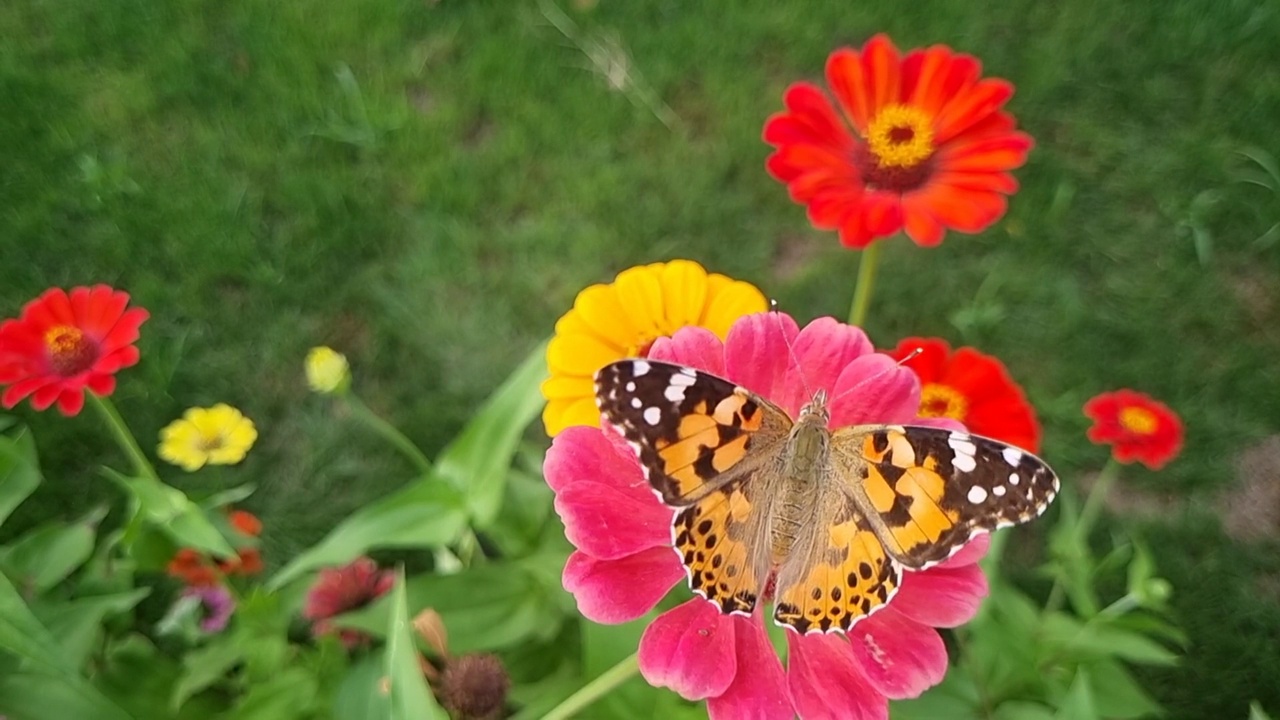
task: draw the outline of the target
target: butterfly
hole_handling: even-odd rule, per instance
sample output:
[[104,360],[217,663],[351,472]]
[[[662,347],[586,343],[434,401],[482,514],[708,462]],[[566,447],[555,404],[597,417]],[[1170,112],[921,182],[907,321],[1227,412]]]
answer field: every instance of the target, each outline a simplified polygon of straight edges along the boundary
[[844,631],[887,604],[901,585],[903,571],[922,570],[946,560],[977,534],[1022,523],[1040,515],[1055,497],[1060,483],[1052,470],[1036,456],[1000,441],[945,429],[896,425],[865,425],[829,430],[828,397],[819,389],[794,419],[771,402],[725,379],[687,367],[645,359],[627,359],[604,366],[595,376],[596,401],[605,420],[620,431],[637,454],[649,485],[674,512],[672,539],[694,592],[715,603],[724,614],[751,615],[762,596],[774,598],[774,621],[801,634]]

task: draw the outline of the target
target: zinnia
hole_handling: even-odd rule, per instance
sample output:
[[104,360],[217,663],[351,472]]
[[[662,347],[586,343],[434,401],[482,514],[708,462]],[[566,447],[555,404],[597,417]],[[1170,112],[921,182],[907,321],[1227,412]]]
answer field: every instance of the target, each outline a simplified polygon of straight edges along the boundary
[[236,409],[226,404],[221,403],[209,408],[189,408],[182,417],[172,422],[161,431],[158,453],[161,458],[191,473],[207,464],[235,464],[241,462],[256,440],[258,434],[253,422]]
[[1153,470],[1158,470],[1178,455],[1183,444],[1184,430],[1180,417],[1164,404],[1142,393],[1127,389],[1103,393],[1089,400],[1084,406],[1084,413],[1095,422],[1088,432],[1089,439],[1095,443],[1112,445],[1112,453],[1115,460],[1122,463],[1141,462]]
[[103,285],[76,288],[69,293],[59,288],[50,289],[24,307],[20,318],[0,322],[0,385],[9,385],[0,400],[5,408],[11,408],[29,395],[35,410],[44,410],[56,401],[61,412],[69,417],[75,415],[83,408],[85,388],[99,396],[109,396],[115,389],[115,372],[138,363],[140,355],[134,344],[138,338],[140,325],[150,316],[144,308],[127,308],[130,295]]
[[1006,442],[1034,453],[1039,453],[1041,431],[1034,409],[1000,360],[969,347],[961,347],[953,352],[947,342],[941,339],[908,337],[887,354],[900,361],[910,357],[903,364],[918,376],[922,385],[920,415],[926,417],[947,417],[964,424],[969,432]]
[[802,82],[791,85],[783,96],[787,110],[768,119],[762,137],[777,149],[766,162],[770,174],[787,185],[794,201],[807,205],[810,222],[820,229],[837,229],[843,245],[863,249],[875,239],[903,231],[920,246],[939,245],[948,229],[971,233],[982,231],[1005,213],[1008,195],[1016,191],[1017,183],[1008,172],[1022,165],[1034,141],[1027,135],[1014,131],[1014,118],[1000,109],[1013,94],[1013,85],[1001,79],[980,79],[980,61],[941,45],[911,51],[903,57],[886,35],[876,35],[860,51],[846,48],[835,51],[827,61],[826,78],[836,106],[818,86]]
[[613,283],[593,285],[579,292],[572,309],[559,319],[546,354],[551,376],[541,386],[547,402],[543,415],[546,432],[552,436],[573,425],[599,426],[599,413],[594,402],[593,374],[607,363],[628,357],[645,357],[654,342],[686,326],[704,327],[722,339],[734,321],[743,315],[765,310],[768,304],[762,292],[753,285],[718,274],[708,274],[700,264],[685,259],[634,267],[619,273]]
[[380,570],[375,562],[367,557],[361,557],[342,567],[322,569],[307,594],[302,616],[313,621],[313,634],[319,636],[336,633],[344,646],[351,648],[363,642],[367,637],[359,631],[344,628],[338,629],[332,625],[331,618],[365,606],[390,591],[395,582],[395,572],[390,570]]
[[[658,616],[643,635],[639,650],[640,671],[651,684],[669,687],[690,700],[707,699],[711,718],[887,718],[887,699],[913,697],[940,681],[946,672],[947,652],[934,627],[951,627],[969,621],[987,591],[985,577],[975,563],[986,551],[987,539],[981,535],[951,559],[926,571],[905,572],[901,588],[881,610],[859,621],[846,636],[787,632],[787,669],[783,667],[764,630],[760,605],[752,618],[723,614],[704,598],[694,598]],[[629,622],[647,613],[686,575],[672,547],[672,513],[650,490],[633,451],[613,432],[578,426],[557,436],[543,467],[568,537],[577,549],[567,562],[562,580],[587,618],[602,623]],[[915,375],[874,350],[861,330],[826,319],[816,320],[801,331],[785,314],[751,314],[737,322],[722,341],[704,328],[686,328],[654,343],[648,357],[695,367],[730,379],[769,399],[793,415],[815,390],[826,389],[834,399],[830,427],[876,422],[906,422],[960,429],[962,425],[946,418],[917,418],[921,392]]]

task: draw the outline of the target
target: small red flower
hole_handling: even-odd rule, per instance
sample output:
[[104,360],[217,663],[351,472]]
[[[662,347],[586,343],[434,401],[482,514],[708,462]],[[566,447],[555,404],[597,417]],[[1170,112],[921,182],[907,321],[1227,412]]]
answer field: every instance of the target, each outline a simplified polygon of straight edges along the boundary
[[188,585],[194,587],[208,587],[218,585],[221,579],[221,573],[210,563],[209,559],[197,550],[190,548],[183,548],[178,551],[167,567],[168,574],[183,581]]
[[367,557],[361,557],[346,566],[321,570],[315,583],[308,592],[302,615],[313,622],[313,635],[320,636],[336,632],[344,645],[350,649],[367,639],[358,631],[347,629],[335,629],[329,620],[333,617],[365,606],[391,590],[395,581],[395,573],[390,570],[380,570],[375,562]]
[[1040,450],[1041,430],[1033,408],[1004,365],[996,358],[968,347],[962,347],[952,352],[948,344],[942,339],[909,337],[904,339],[888,354],[900,361],[918,351],[905,365],[919,377],[921,384],[921,405],[918,414],[923,417],[947,417],[963,423],[970,432],[1006,442],[1034,453]]
[[885,35],[876,35],[860,50],[842,48],[828,58],[825,78],[836,105],[818,86],[802,82],[791,85],[783,96],[787,110],[768,119],[762,137],[777,149],[766,162],[769,173],[788,186],[792,199],[807,206],[810,221],[820,229],[837,229],[843,245],[863,249],[875,239],[903,231],[920,246],[935,246],[943,240],[947,229],[976,234],[1004,215],[1008,196],[1017,190],[1017,181],[1007,172],[1021,166],[1034,143],[1029,136],[1015,131],[1014,118],[1001,110],[1015,88],[1005,80],[981,77],[979,60],[941,45],[909,51],[904,57]]
[[1113,392],[1103,393],[1089,400],[1084,406],[1084,414],[1095,422],[1088,432],[1089,439],[1095,443],[1112,445],[1112,453],[1115,460],[1124,463],[1140,461],[1152,470],[1158,470],[1178,455],[1183,444],[1184,430],[1181,420],[1169,407],[1144,394],[1129,389],[1122,389]]
[[139,327],[150,315],[142,308],[127,308],[130,295],[103,285],[76,288],[69,293],[59,288],[50,289],[24,307],[21,317],[0,322],[0,386],[9,385],[0,400],[5,408],[11,408],[29,395],[35,410],[44,410],[56,401],[61,412],[68,416],[76,415],[83,407],[85,388],[101,397],[111,394],[115,387],[114,372],[138,363],[139,353],[133,343],[139,338]]
[[262,528],[262,522],[253,514],[243,510],[232,510],[228,515],[228,520],[231,526],[239,532],[250,537],[256,537],[260,535]]
[[220,561],[217,566],[224,575],[234,575],[247,576],[261,573],[264,568],[261,558],[261,552],[256,548],[249,547],[238,549],[236,559]]

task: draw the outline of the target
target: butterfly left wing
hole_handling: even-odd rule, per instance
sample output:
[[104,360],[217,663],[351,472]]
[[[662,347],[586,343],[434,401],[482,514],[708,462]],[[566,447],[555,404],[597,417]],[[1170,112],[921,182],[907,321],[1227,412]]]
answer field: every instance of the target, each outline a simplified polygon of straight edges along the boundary
[[1041,515],[1058,493],[1059,480],[1047,464],[1034,455],[997,440],[944,429],[915,426],[859,426],[836,431],[831,442],[833,467],[851,498],[864,513],[889,554],[909,569],[923,569],[947,559],[977,534],[1023,523]]
[[792,424],[785,412],[749,391],[717,376],[669,363],[640,359],[629,359],[608,364],[595,374],[596,401],[605,419],[620,430],[637,453],[647,479],[666,505],[680,508],[693,503],[758,467],[763,459],[773,457],[786,440]]

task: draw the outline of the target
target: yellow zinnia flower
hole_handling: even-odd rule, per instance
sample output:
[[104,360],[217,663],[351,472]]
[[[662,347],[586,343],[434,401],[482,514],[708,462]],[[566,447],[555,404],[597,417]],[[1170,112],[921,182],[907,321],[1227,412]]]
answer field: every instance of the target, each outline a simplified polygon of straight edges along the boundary
[[206,464],[236,464],[243,459],[258,437],[253,423],[238,410],[226,404],[218,404],[210,408],[189,408],[181,419],[175,420],[161,431],[158,453],[161,458],[190,472],[194,471]]
[[753,285],[718,274],[708,274],[700,264],[686,259],[629,268],[618,274],[613,283],[593,285],[579,292],[572,309],[559,319],[546,354],[550,375],[541,388],[547,403],[542,416],[546,430],[552,437],[570,425],[599,425],[599,412],[594,402],[593,373],[610,362],[629,357],[645,357],[655,339],[672,335],[678,328],[692,325],[704,327],[723,339],[734,321],[744,315],[767,310],[767,300],[761,291]]
[[345,356],[326,346],[320,346],[310,349],[305,361],[305,368],[308,384],[316,393],[327,394],[344,391],[350,380],[349,364]]

